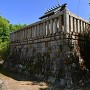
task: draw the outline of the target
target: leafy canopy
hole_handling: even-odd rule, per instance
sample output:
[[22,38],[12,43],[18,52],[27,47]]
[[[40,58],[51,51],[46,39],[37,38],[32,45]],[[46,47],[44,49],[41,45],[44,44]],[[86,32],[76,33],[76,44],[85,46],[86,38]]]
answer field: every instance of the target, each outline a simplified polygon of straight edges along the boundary
[[25,23],[24,25],[18,24],[14,24],[16,25],[10,24],[10,21],[5,18],[4,19],[1,15],[0,17],[0,60],[4,59],[5,61],[5,56],[7,59],[8,51],[8,46],[7,48],[9,36],[10,32],[17,30],[27,25]]

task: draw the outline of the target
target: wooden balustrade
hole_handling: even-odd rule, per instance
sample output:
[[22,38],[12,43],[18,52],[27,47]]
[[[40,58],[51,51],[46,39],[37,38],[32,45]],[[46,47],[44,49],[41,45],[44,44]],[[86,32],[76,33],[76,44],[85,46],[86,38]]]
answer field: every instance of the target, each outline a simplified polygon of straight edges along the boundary
[[66,8],[63,12],[62,10],[61,12],[51,16],[45,19],[35,23],[27,26],[23,28],[22,28],[19,30],[15,31],[10,34],[10,42],[18,41],[22,41],[22,40],[35,38],[43,36],[46,36],[57,33],[62,31],[68,33],[72,32],[81,33],[85,32],[89,24],[90,27],[90,23],[75,15],[68,10]]

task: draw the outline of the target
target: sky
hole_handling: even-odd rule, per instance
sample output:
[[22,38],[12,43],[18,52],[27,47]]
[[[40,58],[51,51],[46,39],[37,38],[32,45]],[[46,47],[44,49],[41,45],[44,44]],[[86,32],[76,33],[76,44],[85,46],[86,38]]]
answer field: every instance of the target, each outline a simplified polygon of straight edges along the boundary
[[5,18],[11,22],[9,23],[16,24],[29,24],[33,23],[37,21],[39,21],[39,17],[43,15],[46,11],[48,9],[58,4],[58,1],[60,5],[61,4],[67,3],[67,7],[70,11],[79,16],[87,20],[89,19],[90,12],[90,8],[89,4],[88,4],[90,0],[0,0],[0,16],[4,17]]

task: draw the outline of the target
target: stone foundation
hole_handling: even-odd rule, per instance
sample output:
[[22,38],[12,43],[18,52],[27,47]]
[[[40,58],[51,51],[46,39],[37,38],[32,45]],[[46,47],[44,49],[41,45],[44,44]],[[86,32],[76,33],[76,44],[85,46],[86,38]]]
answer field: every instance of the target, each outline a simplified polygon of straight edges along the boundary
[[[59,35],[50,36],[42,38],[36,39],[35,39],[31,41],[30,40],[16,43],[13,44],[12,42],[10,45],[10,54],[9,61],[5,64],[8,69],[15,73],[17,73],[25,75],[29,78],[29,77],[38,78],[39,80],[43,80],[53,84],[54,83],[55,83],[62,86],[69,87],[69,88],[74,84],[79,84],[75,82],[78,81],[79,83],[80,77],[80,66],[79,62],[80,58],[80,54],[78,52],[78,48],[76,50],[76,46],[77,47],[79,47],[77,42],[76,40],[76,44],[74,39],[74,46],[73,43],[73,37],[72,39],[66,38],[66,34],[62,33],[57,34]],[[77,77],[74,77],[75,76]]]
[[[27,26],[11,33],[10,36],[10,53],[9,58],[5,63],[4,67],[8,69],[6,70],[10,70],[15,73],[19,73],[22,75],[26,75],[29,79],[29,77],[38,78],[39,80],[43,80],[53,84],[55,84],[69,88],[74,87],[82,83],[86,78],[85,79],[87,69],[84,65],[83,63],[83,59],[80,52],[86,42],[89,42],[87,41],[85,42],[86,39],[84,38],[83,33],[85,33],[87,34],[90,29],[90,23],[75,15],[68,10],[67,9],[63,9],[62,11],[58,10],[58,12],[41,20],[41,21],[35,23]],[[79,34],[83,35],[79,37]],[[81,67],[84,68],[82,71]]]

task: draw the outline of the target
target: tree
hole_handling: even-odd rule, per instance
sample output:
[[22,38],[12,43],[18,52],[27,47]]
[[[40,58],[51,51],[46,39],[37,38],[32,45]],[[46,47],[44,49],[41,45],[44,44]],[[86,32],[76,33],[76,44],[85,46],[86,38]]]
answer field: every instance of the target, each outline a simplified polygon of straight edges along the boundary
[[4,18],[1,16],[0,17],[0,38],[2,41],[3,42],[6,40],[4,39],[8,39],[9,33],[8,34],[9,26],[9,21]]
[[10,24],[9,20],[6,19],[1,16],[0,17],[0,60],[4,60],[7,59],[8,53],[8,46],[7,48],[9,36],[10,32],[17,30],[25,26],[26,26],[26,24],[20,25],[22,24],[14,24],[16,25]]
[[26,24],[20,25],[22,24],[13,24],[15,25],[10,24],[9,28],[11,32],[19,29],[26,26]]
[[22,24],[16,24],[14,25],[10,24],[9,20],[6,19],[1,16],[0,17],[0,38],[2,41],[3,42],[7,41],[9,37],[10,32],[17,30],[25,26],[26,26],[26,24],[20,25]]

